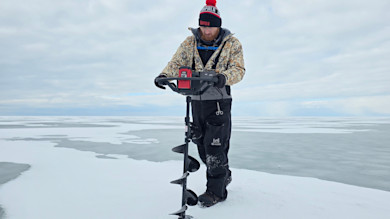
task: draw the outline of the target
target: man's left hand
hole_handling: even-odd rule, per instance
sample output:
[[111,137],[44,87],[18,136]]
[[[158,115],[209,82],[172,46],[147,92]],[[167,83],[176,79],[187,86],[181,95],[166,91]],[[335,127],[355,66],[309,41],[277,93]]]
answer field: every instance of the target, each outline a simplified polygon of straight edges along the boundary
[[218,88],[223,88],[226,84],[226,77],[222,74],[217,74],[216,76],[218,80],[218,81],[214,83],[214,86]]

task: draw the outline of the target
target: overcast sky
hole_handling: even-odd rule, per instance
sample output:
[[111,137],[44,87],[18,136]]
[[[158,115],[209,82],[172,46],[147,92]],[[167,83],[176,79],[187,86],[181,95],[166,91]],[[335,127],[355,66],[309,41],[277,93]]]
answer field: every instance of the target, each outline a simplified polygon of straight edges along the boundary
[[[161,90],[154,87],[153,80],[166,65],[181,42],[190,34],[186,27],[197,27],[199,12],[205,4],[205,0],[151,0],[147,1],[119,0],[71,0],[63,1],[41,0],[0,0],[0,115],[184,115],[185,98],[168,90]],[[231,30],[243,45],[246,68],[246,74],[242,82],[233,86],[233,115],[242,116],[390,116],[390,0],[363,0],[264,0],[220,0],[216,3],[222,15],[222,26]]]

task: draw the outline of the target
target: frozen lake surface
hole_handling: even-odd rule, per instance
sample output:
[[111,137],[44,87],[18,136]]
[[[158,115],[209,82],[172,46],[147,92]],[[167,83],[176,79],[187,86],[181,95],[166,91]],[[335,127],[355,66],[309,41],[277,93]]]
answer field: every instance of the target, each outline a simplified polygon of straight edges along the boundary
[[[276,174],[309,177],[379,190],[390,191],[390,135],[390,118],[239,118],[235,118],[233,122],[233,130],[229,157],[231,167],[237,169],[245,169]],[[128,158],[158,162],[164,162],[174,160],[181,161],[181,156],[172,152],[170,148],[181,144],[184,140],[184,119],[176,117],[0,117],[0,154],[12,145],[22,144],[29,150],[34,151],[34,147],[48,143],[55,149],[62,151],[70,148],[93,153],[96,160],[114,160]],[[0,184],[7,185],[9,181],[18,177],[23,171],[30,172],[34,165],[20,158],[10,159],[0,159]],[[197,157],[196,147],[192,144],[189,151],[192,156]],[[56,158],[52,157],[48,161],[57,162]],[[6,213],[0,208],[0,217]],[[238,181],[233,172],[233,180]],[[238,176],[243,173],[237,172]]]
[[[233,121],[233,128],[230,153],[230,165],[233,167],[286,175],[305,176],[390,191],[390,122],[390,118],[287,118],[283,119],[261,118],[240,118]],[[100,154],[99,158],[109,158],[104,154],[122,154],[134,159],[156,161],[181,160],[180,156],[171,152],[170,148],[181,144],[184,140],[184,119],[176,117],[52,117],[0,117],[0,139],[7,140],[13,140],[48,141],[56,143],[56,147],[64,147],[87,151],[92,151]],[[197,156],[196,146],[192,144],[190,152],[193,156]]]

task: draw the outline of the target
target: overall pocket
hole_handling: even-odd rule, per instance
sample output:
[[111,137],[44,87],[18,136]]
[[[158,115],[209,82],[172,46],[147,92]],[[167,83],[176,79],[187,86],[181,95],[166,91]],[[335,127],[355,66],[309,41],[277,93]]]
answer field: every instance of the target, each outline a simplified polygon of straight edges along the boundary
[[225,173],[226,171],[226,167],[228,159],[227,158],[227,154],[226,150],[227,144],[227,126],[224,122],[220,125],[213,125],[215,124],[206,123],[206,131],[204,139],[204,143],[206,155],[206,163],[208,176],[215,177]]
[[224,123],[220,125],[217,125],[211,124],[207,122],[206,125],[206,130],[204,138],[204,144],[207,148],[207,146],[216,147],[220,147],[225,145],[227,133],[226,131],[226,127]]

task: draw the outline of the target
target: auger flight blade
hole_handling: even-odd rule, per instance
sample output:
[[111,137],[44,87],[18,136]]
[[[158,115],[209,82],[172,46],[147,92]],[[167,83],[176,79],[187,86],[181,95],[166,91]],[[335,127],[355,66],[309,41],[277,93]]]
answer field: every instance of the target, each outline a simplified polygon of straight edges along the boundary
[[192,156],[188,156],[189,161],[188,164],[188,168],[187,168],[189,172],[193,172],[197,171],[200,167],[200,163],[193,157]]
[[188,177],[189,173],[187,172],[183,174],[182,177],[176,180],[171,181],[172,184],[176,184],[183,185],[183,181]]
[[185,197],[186,195],[186,203],[191,206],[193,206],[197,205],[198,201],[198,196],[191,190],[186,190]]
[[172,149],[173,152],[180,153],[184,153],[184,147],[187,145],[183,144],[178,146],[177,146],[173,148]]
[[183,205],[185,206],[182,206],[182,208],[176,212],[169,214],[171,215],[175,215],[180,216],[184,213],[186,213],[184,212],[188,209],[187,205]]

